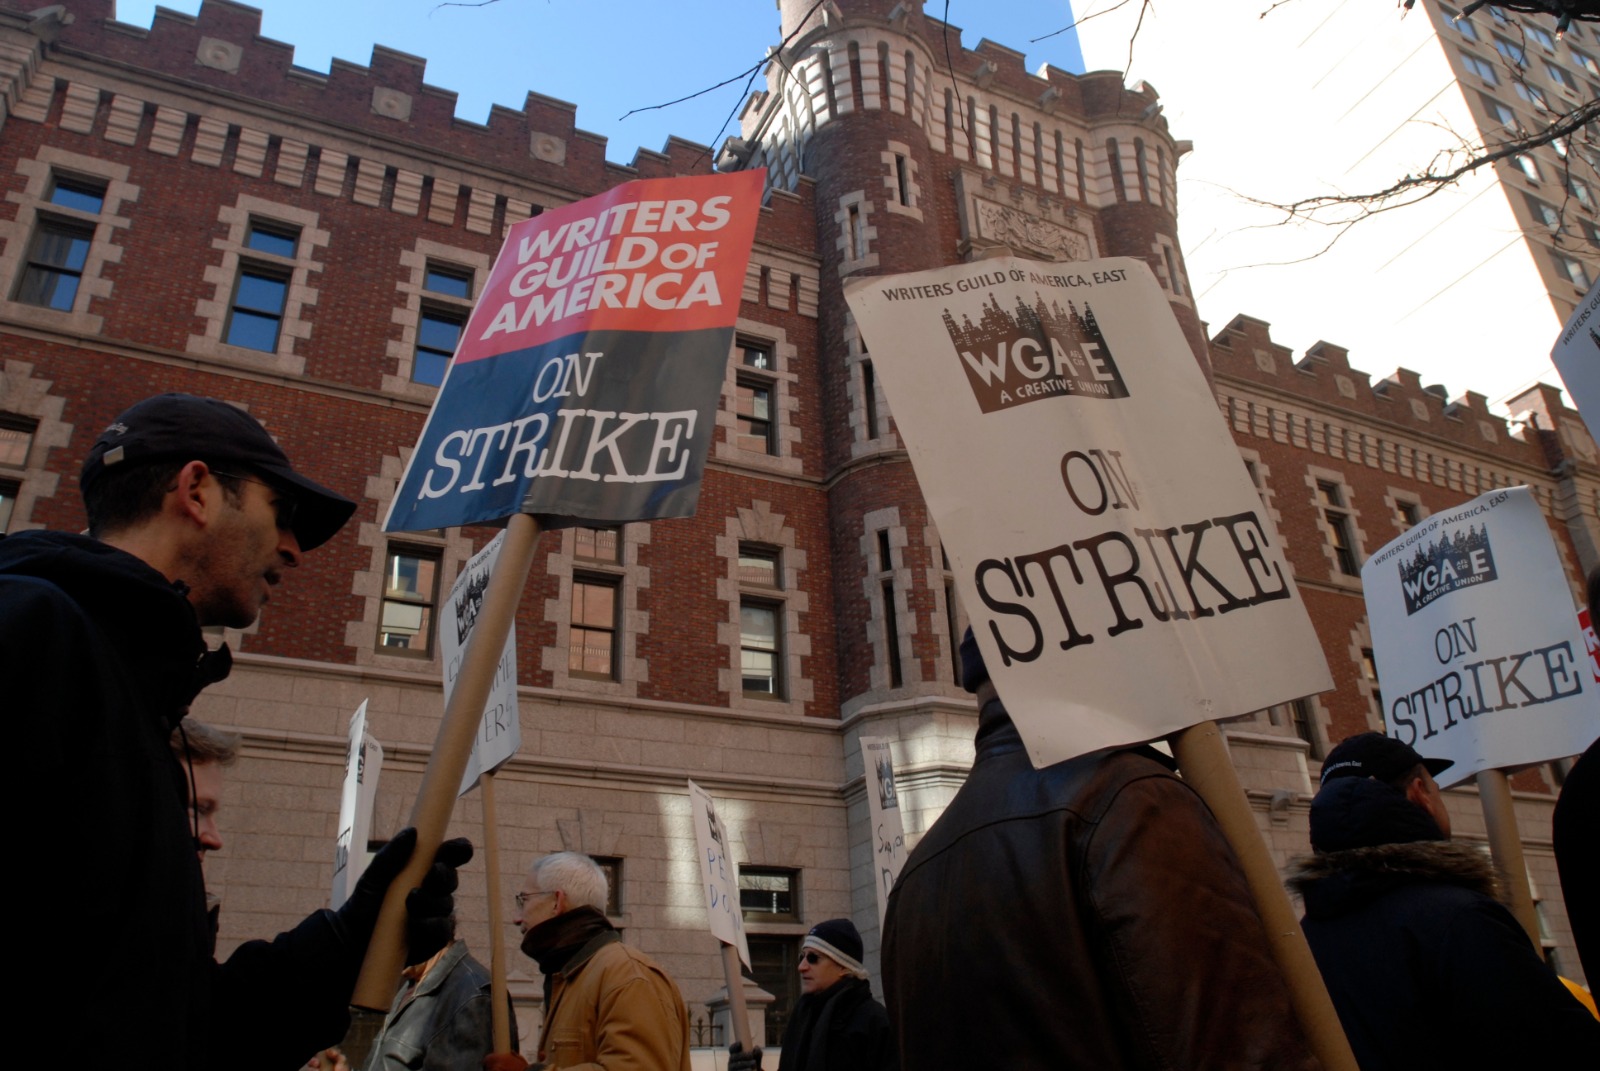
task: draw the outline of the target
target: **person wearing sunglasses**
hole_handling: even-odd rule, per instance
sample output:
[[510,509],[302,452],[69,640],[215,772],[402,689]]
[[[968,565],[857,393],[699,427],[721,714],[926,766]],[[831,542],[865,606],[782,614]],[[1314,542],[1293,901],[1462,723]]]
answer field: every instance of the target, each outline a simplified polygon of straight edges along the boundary
[[[50,859],[46,885],[35,899],[21,952],[30,974],[12,1008],[20,1022],[55,1022],[66,994],[96,994],[93,1014],[74,1018],[73,1059],[113,1059],[124,1067],[264,1071],[300,1066],[311,1053],[340,1040],[348,1025],[348,1001],[387,886],[403,869],[415,844],[415,832],[403,831],[373,860],[350,899],[337,911],[318,911],[272,942],[245,942],[221,965],[214,960],[199,852],[220,846],[214,828],[194,820],[189,779],[169,741],[200,690],[227,677],[232,661],[226,645],[209,650],[201,630],[207,626],[248,627],[305,554],[331,539],[354,513],[355,503],[302,475],[255,417],[218,399],[164,393],[124,410],[90,444],[62,443],[69,456],[84,454],[80,480],[89,532],[27,531],[0,539],[0,654],[16,767],[6,785],[18,804],[50,800],[53,821],[24,828],[13,848],[31,869]],[[442,847],[421,889],[411,891],[411,922],[451,911],[455,869],[471,855],[464,842]],[[61,1038],[51,1038],[52,1056],[19,1053],[18,1060],[60,1059]],[[432,956],[436,946],[412,949],[414,961]]]
[[[798,971],[802,993],[783,1035],[779,1071],[895,1071],[898,1065],[890,1024],[884,1005],[872,997],[868,973],[862,964],[863,942],[852,920],[840,917],[813,925],[802,942]],[[760,1067],[760,1050],[756,1050],[750,1067]]]

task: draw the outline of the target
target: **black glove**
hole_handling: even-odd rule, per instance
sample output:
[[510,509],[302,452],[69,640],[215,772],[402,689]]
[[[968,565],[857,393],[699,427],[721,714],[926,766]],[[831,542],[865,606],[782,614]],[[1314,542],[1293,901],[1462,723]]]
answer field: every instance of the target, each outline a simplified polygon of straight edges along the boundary
[[741,1042],[734,1042],[729,1048],[729,1059],[727,1065],[727,1071],[761,1071],[763,1055],[761,1047],[754,1047],[749,1052],[745,1052]]
[[472,860],[474,852],[471,844],[465,837],[442,842],[420,886],[411,890],[406,898],[407,924],[408,965],[425,962],[449,944],[455,934],[453,894],[458,885],[457,869]]
[[[407,965],[425,961],[446,945],[453,935],[453,893],[458,883],[456,869],[472,858],[473,850],[469,840],[457,839],[442,843],[420,887],[412,890],[407,897],[408,920],[407,929],[408,948]],[[350,896],[335,915],[350,941],[363,948],[369,942],[388,887],[407,865],[415,848],[417,831],[409,826],[395,835],[375,856],[361,876]]]

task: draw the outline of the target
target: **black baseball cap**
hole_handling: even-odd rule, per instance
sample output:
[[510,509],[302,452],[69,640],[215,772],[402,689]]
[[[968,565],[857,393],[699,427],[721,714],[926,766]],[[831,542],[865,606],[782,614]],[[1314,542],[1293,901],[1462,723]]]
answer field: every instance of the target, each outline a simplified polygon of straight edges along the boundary
[[1399,777],[1419,764],[1423,765],[1431,775],[1437,775],[1453,765],[1453,760],[1424,758],[1411,747],[1380,732],[1367,732],[1347,738],[1331,750],[1323,762],[1321,783],[1344,777],[1371,777],[1387,782]]
[[86,492],[109,471],[161,461],[204,460],[209,464],[243,466],[284,493],[292,495],[297,505],[293,530],[302,551],[308,551],[325,543],[349,520],[357,504],[294,471],[286,455],[257,420],[244,411],[221,400],[171,392],[143,400],[120,414],[99,436],[89,451],[80,474],[80,488]]

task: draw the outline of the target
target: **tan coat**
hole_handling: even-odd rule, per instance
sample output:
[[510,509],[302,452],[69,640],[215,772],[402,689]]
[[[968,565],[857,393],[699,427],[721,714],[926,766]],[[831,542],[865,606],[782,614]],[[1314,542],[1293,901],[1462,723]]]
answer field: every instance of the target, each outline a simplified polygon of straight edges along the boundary
[[677,986],[661,967],[648,957],[616,940],[601,942],[597,940],[579,952],[564,970],[552,975],[539,1055],[553,1071],[690,1071],[688,1011]]

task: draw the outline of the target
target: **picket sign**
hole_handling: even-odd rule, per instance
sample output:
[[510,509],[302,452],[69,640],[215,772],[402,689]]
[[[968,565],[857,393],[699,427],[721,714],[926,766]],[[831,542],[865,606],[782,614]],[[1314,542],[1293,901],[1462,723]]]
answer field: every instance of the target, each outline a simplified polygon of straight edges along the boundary
[[1436,776],[1443,787],[1475,778],[1494,860],[1504,876],[1509,906],[1537,946],[1540,938],[1506,771],[1580,754],[1600,731],[1600,697],[1583,613],[1574,617],[1571,588],[1541,507],[1527,487],[1499,488],[1427,518],[1373,553],[1362,568],[1362,581],[1389,734],[1427,758],[1448,759],[1453,765]]
[[706,898],[710,932],[720,943],[735,1038],[748,1052],[752,1047],[752,1034],[740,965],[750,966],[750,959],[741,908],[736,866],[730,865],[727,834],[710,795],[690,779],[688,783],[700,874]]
[[888,738],[862,736],[859,741],[863,763],[873,854],[874,883],[880,933],[885,921],[889,894],[905,863],[907,856],[902,818],[894,772],[891,742]]
[[913,274],[851,279],[844,287],[948,557],[979,648],[1036,767],[1104,749],[1167,738],[1187,780],[1210,806],[1245,870],[1305,1031],[1324,1068],[1353,1071],[1357,1066],[1214,722],[1326,690],[1332,680],[1275,532],[1162,288],[1142,260],[1122,259],[1053,263],[1001,256]]
[[[405,897],[431,866],[464,779],[541,529],[691,516],[695,510],[757,221],[765,171],[633,181],[512,225],[485,282],[385,519],[386,532],[506,522],[505,541],[489,579],[411,816],[418,842],[406,870],[391,883],[351,1003],[377,1012],[388,1008],[404,965]],[[501,878],[496,859],[487,874],[493,908]],[[487,821],[493,806],[491,781],[484,781]],[[501,1016],[505,1002],[496,994],[493,1014]]]

